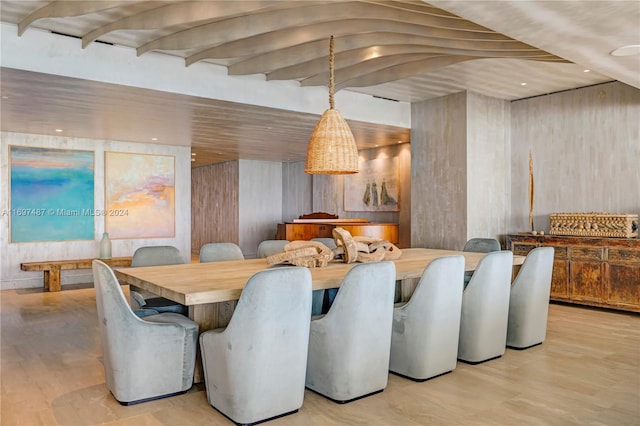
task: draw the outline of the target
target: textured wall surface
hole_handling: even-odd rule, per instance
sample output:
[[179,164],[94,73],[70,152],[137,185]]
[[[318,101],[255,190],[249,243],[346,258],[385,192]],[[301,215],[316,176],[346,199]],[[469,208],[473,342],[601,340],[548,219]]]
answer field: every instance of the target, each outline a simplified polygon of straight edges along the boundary
[[467,161],[466,157],[467,97],[465,92],[412,104],[411,165],[411,246],[450,249],[459,249],[466,239],[467,226],[466,221],[466,207]]
[[[191,243],[190,148],[186,146],[178,146],[132,143],[116,141],[98,141],[88,139],[2,132],[0,146],[1,171],[0,186],[0,209],[9,208],[9,186],[6,179],[9,175],[8,145],[16,145],[33,147],[90,150],[95,152],[94,174],[95,184],[94,201],[96,209],[104,209],[105,202],[104,179],[104,151],[111,151],[175,156],[175,238],[127,239],[112,239],[112,255],[116,257],[132,255],[137,247],[149,245],[172,245],[177,247],[187,260],[190,255]],[[29,243],[9,243],[9,216],[3,214],[0,218],[0,289],[43,287],[43,272],[24,272],[20,270],[20,263],[53,260],[76,259],[98,257],[100,240],[104,229],[104,217],[96,216],[94,226],[95,240]],[[91,270],[72,270],[62,272],[62,285],[92,281]]]
[[286,214],[283,215],[286,222],[299,217],[303,214],[314,212],[325,212],[337,215],[341,218],[368,218],[371,222],[382,223],[399,223],[399,247],[410,247],[411,221],[411,178],[410,174],[411,166],[411,146],[407,142],[391,146],[359,151],[359,157],[364,160],[369,160],[398,157],[399,180],[400,186],[399,193],[400,212],[368,212],[344,211],[344,176],[338,175],[308,175],[304,173],[304,163],[291,163],[284,169],[289,171],[284,174],[283,190],[284,194]]
[[[507,243],[502,236],[507,232],[509,218],[511,182],[510,177],[510,145],[509,140],[510,106],[509,102],[469,92],[467,92],[467,194],[466,239],[477,237],[489,238],[498,238],[503,244]],[[463,247],[465,241],[460,241],[459,250]]]
[[282,184],[283,198],[283,221],[288,222],[298,218],[300,215],[312,212],[312,206],[313,196],[312,189],[313,179],[312,175],[304,173],[305,166],[305,162],[296,162],[292,163],[283,163],[283,180]]
[[537,230],[549,231],[548,213],[561,212],[593,212],[640,213],[640,90],[617,82],[612,82],[595,86],[512,102],[511,151],[512,187],[509,232],[527,231],[528,225],[528,161],[529,151],[533,153],[535,189],[534,224]]
[[239,244],[245,256],[249,258],[255,258],[259,243],[266,239],[274,239],[278,223],[282,222],[283,201],[282,192],[282,163],[276,162],[239,160]]
[[232,242],[238,244],[239,240],[239,167],[238,162],[227,162],[209,166],[194,168],[191,173],[191,183],[192,209],[191,214],[192,220],[191,245],[193,253],[198,253],[203,245],[210,242]]

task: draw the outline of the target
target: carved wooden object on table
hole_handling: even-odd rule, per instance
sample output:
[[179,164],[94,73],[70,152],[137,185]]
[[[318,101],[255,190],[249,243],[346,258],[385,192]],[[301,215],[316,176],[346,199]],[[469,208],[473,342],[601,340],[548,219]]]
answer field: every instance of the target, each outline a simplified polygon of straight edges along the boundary
[[291,242],[284,247],[284,252],[272,255],[266,258],[269,264],[289,263],[298,266],[302,266],[311,268],[327,266],[329,262],[338,257],[346,263],[379,261],[384,260],[394,260],[400,257],[402,253],[400,249],[388,241],[365,237],[352,237],[348,231],[339,227],[332,230],[334,240],[337,246],[333,251],[320,242],[299,240]]
[[552,300],[631,311],[640,312],[640,240],[636,238],[631,239],[559,236],[535,236],[527,234],[508,235],[507,247],[517,255],[526,255],[531,249],[541,246],[549,246],[555,249],[551,291]]
[[638,237],[638,214],[596,213],[553,213],[549,215],[550,223],[550,235],[556,235],[606,237],[633,238]]

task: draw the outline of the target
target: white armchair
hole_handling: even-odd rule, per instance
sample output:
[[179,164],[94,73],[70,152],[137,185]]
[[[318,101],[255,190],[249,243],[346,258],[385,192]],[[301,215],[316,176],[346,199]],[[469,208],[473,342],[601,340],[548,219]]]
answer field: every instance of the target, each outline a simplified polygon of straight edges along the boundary
[[169,396],[185,392],[192,387],[198,334],[198,325],[184,316],[174,313],[166,313],[148,316],[142,319],[133,313],[112,270],[104,262],[93,260],[93,271],[99,326],[104,356],[104,367],[107,386],[117,401],[124,405],[128,405]]
[[306,387],[336,402],[346,402],[375,393],[383,391],[387,384],[388,377],[395,282],[395,265],[389,261],[356,264],[347,274],[328,313],[320,318],[312,320],[307,368]]
[[390,371],[417,381],[423,381],[450,372],[455,369],[457,363],[458,343],[462,301],[465,260],[461,254],[434,259],[426,268],[413,294],[407,303],[394,309],[390,364]]

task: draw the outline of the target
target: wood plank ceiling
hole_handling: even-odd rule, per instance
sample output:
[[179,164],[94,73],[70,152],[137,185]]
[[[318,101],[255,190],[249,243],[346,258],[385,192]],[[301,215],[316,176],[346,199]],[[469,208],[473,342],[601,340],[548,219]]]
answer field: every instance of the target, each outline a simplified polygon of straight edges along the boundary
[[[79,38],[83,49],[96,41],[135,48],[138,56],[154,51],[184,58],[187,67],[199,62],[211,63],[227,67],[228,75],[264,74],[267,80],[295,80],[302,86],[326,86],[328,82],[328,35],[335,35],[335,79],[337,90],[352,90],[394,100],[412,102],[465,90],[467,63],[481,74],[472,78],[487,78],[486,89],[475,90],[500,99],[514,99],[535,94],[520,86],[516,76],[524,69],[533,69],[552,80],[543,90],[550,91],[607,81],[608,77],[594,73],[587,75],[567,60],[420,1],[30,1],[2,0],[0,12],[2,21],[16,24],[19,35],[34,27]],[[314,115],[134,88],[135,102],[130,88],[15,71],[2,70],[2,96],[38,92],[42,121],[61,108],[69,114],[60,120],[92,122],[96,113],[119,110],[126,123],[120,128],[90,126],[76,132],[76,136],[126,140],[148,141],[149,133],[144,129],[126,132],[128,122],[160,126],[169,119],[174,129],[169,136],[188,140],[199,155],[195,166],[242,158],[281,161],[299,161],[303,159],[307,140],[317,119]],[[375,124],[349,121],[360,149],[409,141],[409,130]],[[3,101],[2,130],[38,132],[37,123],[24,121],[34,104],[26,100],[18,107]],[[510,71],[502,80],[491,77],[492,69],[478,70],[488,61]],[[145,105],[166,105],[151,116]],[[563,76],[575,73],[570,83],[563,82]],[[73,93],[73,97],[61,95],[66,91]]]

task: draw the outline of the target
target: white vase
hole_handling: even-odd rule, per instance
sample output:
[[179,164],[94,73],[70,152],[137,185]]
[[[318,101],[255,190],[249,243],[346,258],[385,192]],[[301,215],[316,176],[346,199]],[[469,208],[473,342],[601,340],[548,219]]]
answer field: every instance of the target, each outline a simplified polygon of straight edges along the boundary
[[112,255],[112,244],[109,238],[108,233],[105,232],[100,243],[100,259],[111,259]]

